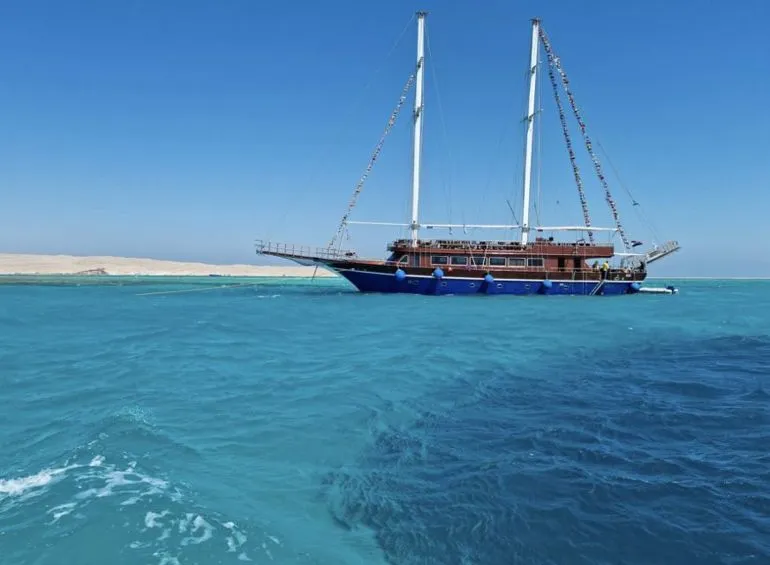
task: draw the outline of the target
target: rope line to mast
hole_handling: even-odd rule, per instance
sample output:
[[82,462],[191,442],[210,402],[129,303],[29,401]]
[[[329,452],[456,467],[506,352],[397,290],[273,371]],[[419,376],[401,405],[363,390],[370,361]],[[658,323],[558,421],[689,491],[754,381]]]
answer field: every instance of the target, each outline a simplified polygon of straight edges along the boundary
[[539,34],[541,41],[548,56],[549,60],[553,60],[555,67],[560,76],[562,84],[574,115],[577,121],[584,139],[586,148],[592,160],[597,175],[605,191],[605,198],[612,213],[615,224],[620,235],[625,248],[629,250],[630,246],[627,236],[620,220],[618,211],[605,177],[602,172],[600,161],[593,150],[591,141],[587,133],[585,124],[579,112],[572,93],[569,87],[569,81],[561,65],[560,60],[553,52],[548,38],[542,26],[539,29]]
[[335,234],[328,245],[329,249],[333,248],[338,239],[342,244],[342,235],[346,228],[348,219],[354,207],[366,181],[382,149],[386,138],[395,124],[402,107],[406,100],[408,92],[414,84],[415,78],[415,73],[411,73],[403,89],[399,100],[389,119],[385,129],[378,142],[374,150],[367,166],[363,174],[359,180],[354,190],[346,211],[342,218]]
[[[398,47],[415,19],[415,15],[413,13],[392,44],[389,50],[382,60],[372,73],[352,103],[345,106],[346,111],[338,122],[334,132],[327,137],[330,142],[324,144],[317,161],[320,165],[314,165],[310,167],[308,176],[305,182],[305,186],[313,186],[318,178],[320,166],[329,162],[330,155],[336,148],[341,137],[348,126],[347,122],[359,108],[366,99],[366,94],[373,84],[375,80]],[[279,215],[279,220],[276,224],[280,226],[284,224],[291,208],[285,207]],[[268,240],[273,227],[272,223],[268,232]]]
[[[567,124],[564,110],[554,72],[555,63],[553,54],[550,50],[546,49],[548,61],[548,73],[558,111],[563,134],[578,191],[581,206],[586,227],[590,228],[591,222],[588,206],[582,179],[577,162]],[[594,244],[594,237],[593,233],[589,228],[588,233],[590,243]]]
[[632,205],[638,216],[641,220],[651,231],[656,243],[662,241],[655,227],[644,211],[641,204],[622,180],[616,168],[611,160],[609,155],[602,145],[598,138],[595,142],[606,159],[618,182],[628,195],[632,202]]
[[[440,167],[446,203],[448,210],[448,222],[452,224],[452,184],[454,180],[454,176],[455,162],[452,149],[449,140],[448,132],[442,100],[435,64],[431,64],[430,68],[433,82],[433,86],[436,96],[438,113],[442,129],[444,148],[448,155],[449,165],[449,180],[447,181],[443,174],[445,167]],[[425,33],[427,56],[432,61],[436,61],[431,48],[430,34],[426,25]]]

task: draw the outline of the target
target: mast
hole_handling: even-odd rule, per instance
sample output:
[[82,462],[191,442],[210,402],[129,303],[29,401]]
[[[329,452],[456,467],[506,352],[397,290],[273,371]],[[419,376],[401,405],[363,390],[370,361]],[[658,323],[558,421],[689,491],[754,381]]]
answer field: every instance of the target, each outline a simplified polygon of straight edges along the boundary
[[414,109],[413,169],[412,188],[412,210],[410,227],[411,231],[411,245],[416,248],[419,232],[419,223],[418,219],[419,205],[422,128],[424,70],[424,22],[427,11],[417,11],[417,48],[416,83]]
[[521,233],[521,241],[522,245],[526,245],[528,241],[529,225],[530,191],[531,179],[533,140],[535,109],[535,97],[538,59],[540,19],[532,19],[532,33],[530,63],[530,78],[528,108],[526,119],[527,124],[525,158],[524,169],[523,196],[523,203]]

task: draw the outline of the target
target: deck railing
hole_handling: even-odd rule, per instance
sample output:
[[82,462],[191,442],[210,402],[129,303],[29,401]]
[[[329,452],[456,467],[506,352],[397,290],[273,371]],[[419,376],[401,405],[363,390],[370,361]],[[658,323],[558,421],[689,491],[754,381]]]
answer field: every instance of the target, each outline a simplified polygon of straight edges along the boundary
[[649,264],[673,253],[679,250],[681,245],[676,241],[668,241],[660,246],[656,247],[649,251],[644,256],[638,257],[633,257],[627,260],[625,264],[632,268],[636,268],[640,266]]
[[327,259],[332,260],[349,258],[357,256],[355,252],[349,250],[345,250],[292,244],[288,243],[256,240],[254,245],[258,254],[269,254],[288,255],[296,257],[312,259]]
[[[613,246],[609,243],[604,244],[600,243],[594,244],[580,240],[571,242],[565,241],[555,241],[543,238],[538,238],[527,244],[522,244],[518,241],[468,240],[444,240],[440,239],[424,240],[418,240],[416,248],[419,250],[430,249],[463,250],[479,250],[502,251],[506,250],[519,251],[525,251],[534,247],[564,247],[602,249]],[[410,239],[400,239],[392,242],[388,246],[389,250],[408,248],[414,248]]]

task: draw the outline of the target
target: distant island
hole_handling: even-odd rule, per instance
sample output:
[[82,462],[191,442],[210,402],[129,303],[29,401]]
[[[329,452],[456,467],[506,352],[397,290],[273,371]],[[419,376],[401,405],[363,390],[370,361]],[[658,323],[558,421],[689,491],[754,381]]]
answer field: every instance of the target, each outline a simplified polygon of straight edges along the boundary
[[[182,262],[140,258],[105,256],[40,255],[36,254],[8,254],[0,253],[0,275],[21,275],[144,276],[227,276],[250,277],[310,277],[317,270],[313,267],[297,266],[220,265],[192,262]],[[324,269],[318,268],[315,276],[322,277],[337,276]]]

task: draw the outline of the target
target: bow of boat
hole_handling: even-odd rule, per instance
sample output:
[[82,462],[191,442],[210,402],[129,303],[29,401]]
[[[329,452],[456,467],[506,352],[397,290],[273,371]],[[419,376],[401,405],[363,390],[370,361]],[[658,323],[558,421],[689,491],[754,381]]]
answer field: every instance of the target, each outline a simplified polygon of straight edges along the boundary
[[320,266],[335,271],[348,265],[362,262],[353,251],[328,248],[324,248],[266,241],[262,240],[257,240],[255,244],[256,254],[286,259],[304,266]]

